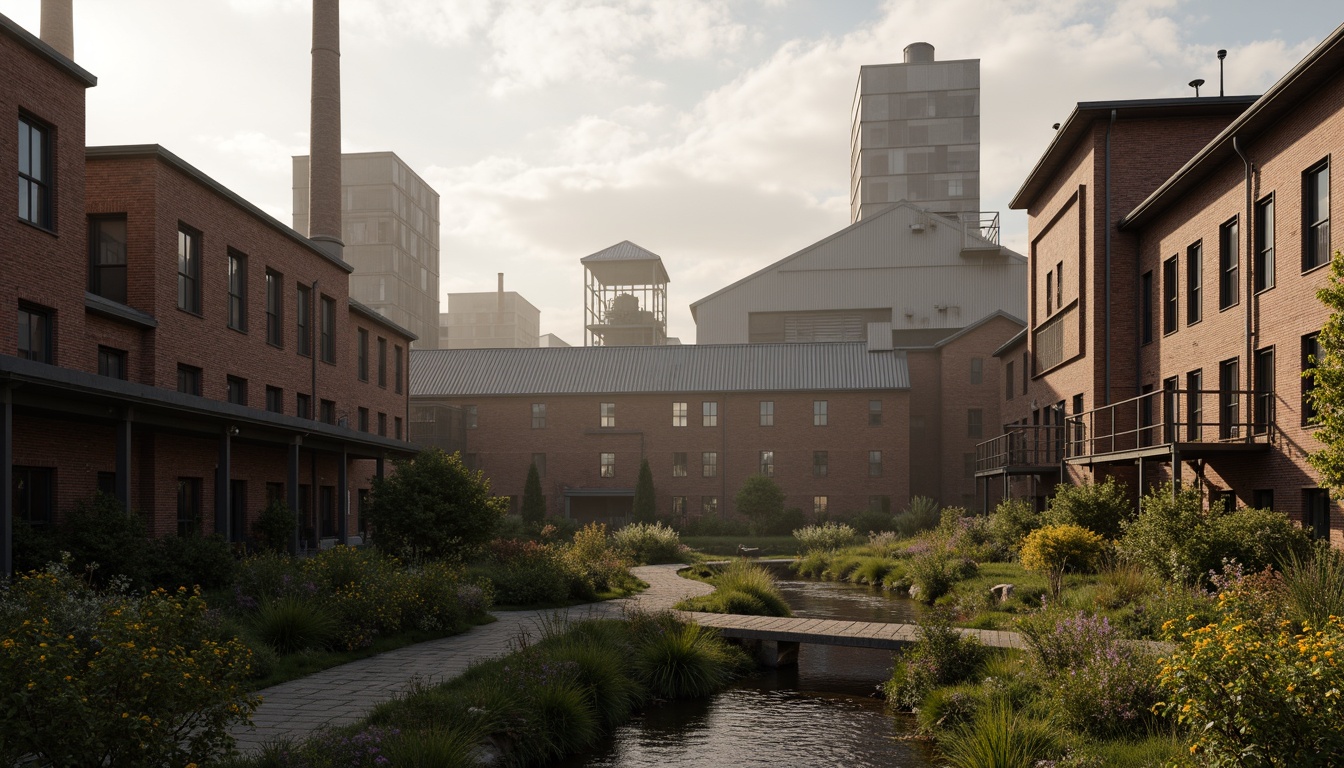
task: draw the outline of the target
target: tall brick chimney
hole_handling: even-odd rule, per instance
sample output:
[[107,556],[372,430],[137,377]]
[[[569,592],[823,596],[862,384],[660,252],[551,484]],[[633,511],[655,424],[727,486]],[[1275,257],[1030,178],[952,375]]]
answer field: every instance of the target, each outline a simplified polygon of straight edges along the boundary
[[41,0],[40,39],[58,52],[70,59],[74,59],[73,19],[72,0]]
[[310,136],[309,191],[309,238],[338,259],[343,255],[341,204],[342,190],[341,158],[340,48],[339,0],[313,0],[313,31]]

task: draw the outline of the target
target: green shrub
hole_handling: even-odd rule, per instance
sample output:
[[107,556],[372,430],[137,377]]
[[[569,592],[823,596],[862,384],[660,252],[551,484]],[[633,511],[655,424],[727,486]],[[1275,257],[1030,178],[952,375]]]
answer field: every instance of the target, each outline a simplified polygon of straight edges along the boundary
[[823,551],[840,549],[853,543],[856,533],[852,527],[841,523],[825,523],[809,526],[793,531],[794,538],[798,540],[800,552],[804,554],[813,551]]
[[252,626],[254,634],[282,655],[290,654],[305,650],[323,650],[329,648],[335,640],[337,626],[335,619],[326,607],[315,601],[290,596],[269,600],[263,603],[252,619]]
[[253,533],[263,550],[274,552],[288,552],[296,527],[296,515],[285,502],[279,499],[273,499],[260,513],[253,526]]
[[931,497],[917,496],[912,498],[906,510],[896,516],[894,523],[898,533],[905,537],[911,537],[920,532],[931,529],[937,526],[940,520],[940,507]]
[[895,561],[882,557],[866,557],[861,560],[859,565],[850,573],[850,580],[856,583],[867,584],[873,586],[881,586],[885,577],[895,566]]
[[112,581],[108,591],[97,591],[69,573],[64,564],[54,564],[45,571],[18,577],[0,595],[0,688],[7,692],[0,704],[0,765],[17,765],[25,754],[34,756],[38,765],[75,766],[130,765],[182,765],[206,762],[232,749],[231,727],[247,722],[258,701],[244,693],[239,684],[247,676],[250,653],[236,637],[217,641],[218,628],[201,597],[185,590],[137,595],[119,591],[125,581]]
[[858,513],[848,523],[857,531],[873,533],[892,532],[897,530],[895,516],[888,512],[872,509]]
[[735,561],[708,579],[717,588],[713,594],[683,600],[677,607],[682,610],[750,615],[791,616],[791,610],[779,591],[774,578],[770,572],[760,566],[742,561]]
[[949,765],[955,768],[1032,768],[1038,761],[1053,758],[1063,753],[1063,738],[1057,729],[1047,723],[1023,717],[1004,704],[993,704],[982,709],[971,722],[955,730],[939,740],[939,746]]
[[935,542],[931,547],[914,553],[908,561],[907,574],[912,586],[912,596],[928,604],[948,593],[956,582],[973,576],[978,572],[978,568],[974,562],[958,556],[942,548],[941,543]]
[[830,554],[827,550],[818,549],[806,551],[793,563],[792,568],[801,576],[811,578],[822,578],[823,574],[828,566],[830,558]]
[[892,676],[884,685],[884,692],[889,703],[893,706],[905,709],[917,709],[934,688],[961,683],[976,676],[987,656],[986,648],[973,637],[967,636],[951,626],[949,617],[942,611],[934,610],[926,613],[920,622],[918,642],[902,651],[894,666]]
[[13,537],[12,552],[14,573],[23,573],[44,568],[48,563],[59,562],[61,549],[56,532],[48,527],[36,528],[20,518],[13,520],[12,533]]
[[644,565],[681,562],[685,562],[688,555],[688,549],[681,543],[679,535],[675,530],[661,523],[634,523],[623,527],[612,534],[613,544],[637,564]]
[[807,516],[800,508],[795,507],[782,510],[779,514],[767,518],[757,531],[762,535],[777,536],[786,536],[807,524]]
[[1249,571],[1257,571],[1274,564],[1291,552],[1304,552],[1309,545],[1308,536],[1283,515],[1272,511],[1243,508],[1228,512],[1222,508],[1203,510],[1201,494],[1197,488],[1183,488],[1174,498],[1169,484],[1149,493],[1142,499],[1142,510],[1138,517],[1125,523],[1123,535],[1115,546],[1122,557],[1161,577],[1187,584],[1206,584],[1210,574],[1220,571],[1224,560],[1236,560]]
[[570,575],[570,596],[579,599],[592,599],[598,594],[623,585],[629,580],[628,571],[630,562],[621,549],[608,538],[605,524],[593,522],[575,533],[571,542],[566,545],[558,545],[557,557]]
[[1100,535],[1084,527],[1074,524],[1046,525],[1030,534],[1023,540],[1020,554],[1023,568],[1028,571],[1041,571],[1046,574],[1048,594],[1052,597],[1059,597],[1065,572],[1088,572],[1095,569],[1104,551],[1104,541]]
[[1344,709],[1340,691],[1344,690],[1344,668],[1337,657],[1344,646],[1344,619],[1335,617],[1320,625],[1309,625],[1296,632],[1292,624],[1265,614],[1260,580],[1254,576],[1234,580],[1218,595],[1218,620],[1204,626],[1195,621],[1168,621],[1169,638],[1178,641],[1175,650],[1166,657],[1158,678],[1164,698],[1157,709],[1191,730],[1195,739],[1189,754],[1202,766],[1266,765],[1301,766],[1339,765],[1344,759],[1344,731],[1339,725]]
[[78,501],[62,520],[57,541],[58,546],[72,555],[72,568],[81,572],[91,572],[95,584],[104,585],[113,576],[126,576],[134,586],[148,586],[151,556],[150,545],[143,515],[138,512],[128,512],[114,497],[96,492],[91,499]]
[[1323,543],[1316,546],[1306,556],[1291,552],[1284,562],[1283,575],[1285,594],[1289,614],[1293,619],[1311,626],[1323,626],[1331,616],[1344,617],[1344,553]]
[[1030,499],[1010,498],[1002,500],[988,518],[988,532],[991,540],[1006,551],[1014,555],[1020,552],[1022,540],[1030,533],[1043,525],[1042,516],[1035,509]]
[[778,517],[783,513],[785,496],[783,491],[772,478],[762,475],[751,475],[745,479],[734,499],[735,510],[750,521],[753,532],[762,533],[771,519]]
[[979,684],[970,683],[959,685],[940,687],[931,690],[918,707],[917,720],[921,733],[932,734],[942,730],[955,728],[969,722],[986,703],[986,694]]
[[1044,522],[1053,525],[1078,525],[1108,539],[1114,539],[1120,534],[1124,522],[1134,517],[1134,507],[1125,485],[1108,476],[1104,482],[1075,485],[1062,484],[1057,486],[1044,515]]
[[182,586],[199,586],[205,590],[219,589],[233,583],[236,561],[229,544],[222,536],[216,534],[208,536],[167,536],[152,540],[149,547],[150,558],[147,570],[151,584],[170,589]]
[[530,527],[540,528],[546,512],[545,500],[542,490],[538,470],[535,463],[530,463],[525,483],[520,513],[521,521]]
[[469,559],[481,550],[492,538],[505,512],[506,500],[491,495],[489,482],[482,472],[468,469],[457,454],[448,455],[440,449],[432,448],[420,452],[411,460],[393,459],[393,472],[373,481],[367,518],[373,532],[373,542],[394,554],[417,557]]

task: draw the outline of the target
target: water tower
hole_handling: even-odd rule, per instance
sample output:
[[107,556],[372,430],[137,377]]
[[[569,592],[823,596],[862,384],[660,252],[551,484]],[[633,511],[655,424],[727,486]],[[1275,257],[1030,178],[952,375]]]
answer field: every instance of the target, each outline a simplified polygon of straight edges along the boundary
[[667,341],[667,288],[669,277],[659,256],[628,241],[622,242],[581,259],[585,269],[585,346],[642,346],[665,345]]

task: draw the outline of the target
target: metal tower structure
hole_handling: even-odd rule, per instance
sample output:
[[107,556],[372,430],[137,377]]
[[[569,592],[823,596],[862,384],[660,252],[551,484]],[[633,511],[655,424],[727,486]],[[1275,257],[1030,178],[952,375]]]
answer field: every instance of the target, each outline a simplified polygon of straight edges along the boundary
[[585,269],[585,346],[658,346],[667,344],[667,288],[669,277],[659,256],[628,241],[622,242],[580,259]]

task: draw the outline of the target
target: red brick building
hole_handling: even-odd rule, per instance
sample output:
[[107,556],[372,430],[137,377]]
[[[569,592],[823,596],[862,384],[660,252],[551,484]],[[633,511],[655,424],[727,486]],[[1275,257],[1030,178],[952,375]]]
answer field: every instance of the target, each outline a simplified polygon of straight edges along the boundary
[[511,496],[517,509],[530,464],[537,463],[549,513],[586,520],[620,517],[629,514],[641,460],[648,459],[653,474],[659,515],[683,521],[701,515],[732,516],[734,497],[748,476],[771,475],[786,493],[786,505],[812,513],[849,513],[871,508],[901,509],[913,494],[932,496],[947,504],[975,505],[974,445],[999,418],[1000,370],[991,352],[1022,325],[1000,312],[923,348],[894,349],[891,344],[841,343],[709,345],[415,351],[411,360],[416,436],[433,432],[436,406],[452,406],[466,414],[466,459],[490,478],[495,494]]
[[1004,392],[1005,434],[981,446],[977,474],[1017,495],[1043,496],[1054,481],[1118,475],[1137,488],[1168,480],[1197,484],[1210,500],[1278,509],[1337,544],[1344,543],[1339,509],[1304,458],[1317,447],[1300,377],[1328,312],[1315,298],[1339,241],[1330,234],[1331,159],[1344,137],[1344,33],[1342,26],[1262,96],[1079,104],[1011,204],[1028,210],[1032,265],[1028,330],[997,353],[1005,365],[1021,365]]
[[408,355],[411,334],[348,298],[349,265],[158,146],[84,148],[84,89],[95,84],[94,76],[0,15],[0,110],[10,113],[9,129],[0,132],[0,171],[19,181],[0,188],[0,210],[17,211],[17,217],[0,217],[0,301],[12,319],[0,323],[0,482],[13,491],[1,494],[3,567],[9,572],[12,521],[50,525],[71,505],[101,489],[147,514],[153,534],[216,532],[241,542],[269,498],[280,497],[301,511],[295,539],[343,538],[357,525],[353,503],[386,456],[407,453]]

